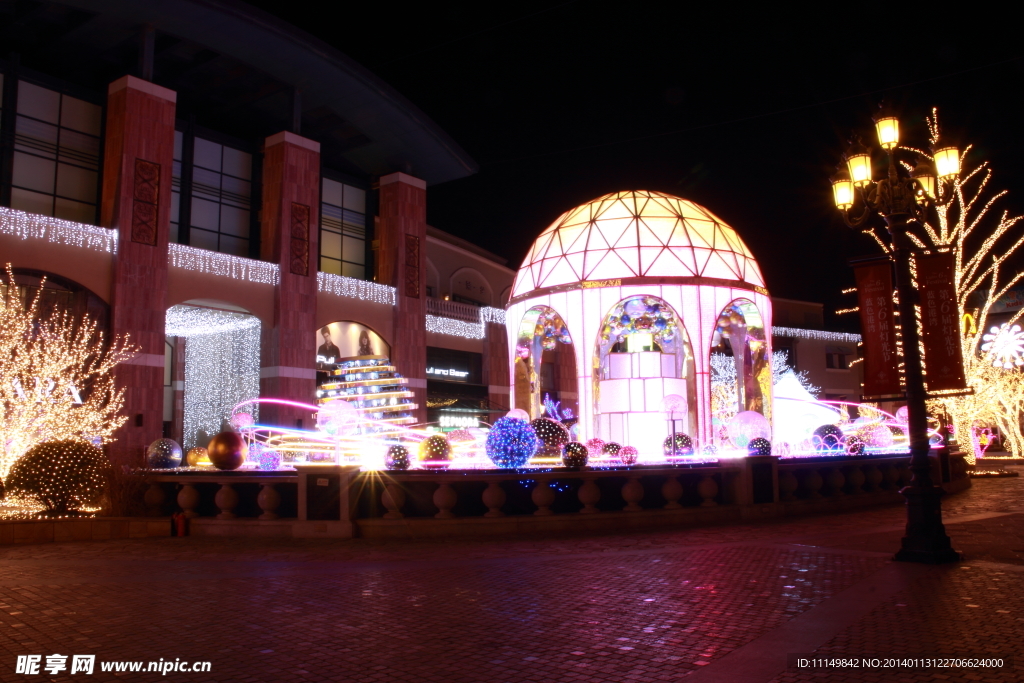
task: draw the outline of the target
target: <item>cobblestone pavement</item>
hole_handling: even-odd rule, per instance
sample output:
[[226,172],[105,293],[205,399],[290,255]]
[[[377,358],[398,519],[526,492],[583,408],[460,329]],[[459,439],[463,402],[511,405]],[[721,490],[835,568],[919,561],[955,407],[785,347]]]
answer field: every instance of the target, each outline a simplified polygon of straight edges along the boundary
[[974,488],[945,500],[947,528],[967,562],[934,568],[889,561],[902,533],[904,510],[897,505],[852,513],[661,532],[528,539],[423,541],[335,541],[174,538],[8,547],[0,549],[0,682],[51,679],[14,673],[17,654],[96,654],[98,660],[204,660],[212,662],[211,673],[58,675],[52,680],[313,681],[693,681],[784,683],[799,681],[1022,681],[1020,665],[998,671],[960,668],[810,672],[787,667],[787,653],[816,653],[820,656],[1013,655],[1024,634],[1024,598],[1014,588],[1024,576],[1024,478],[976,480]]

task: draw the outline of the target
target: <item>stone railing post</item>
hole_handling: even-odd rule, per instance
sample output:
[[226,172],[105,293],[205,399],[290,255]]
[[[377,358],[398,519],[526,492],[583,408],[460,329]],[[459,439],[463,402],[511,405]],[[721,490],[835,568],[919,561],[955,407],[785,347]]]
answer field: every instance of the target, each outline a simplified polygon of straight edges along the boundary
[[191,483],[184,483],[177,495],[177,503],[182,509],[185,516],[190,519],[195,518],[199,516],[197,509],[200,503],[200,496],[198,491]]
[[498,480],[492,479],[482,494],[482,501],[488,508],[488,512],[483,516],[488,517],[502,517],[505,513],[500,509],[505,503],[507,497]]
[[215,503],[221,512],[217,515],[217,519],[234,519],[236,516],[233,511],[238,504],[239,500],[237,493],[229,483],[223,483],[215,496]]
[[457,502],[457,495],[454,489],[446,482],[442,482],[434,492],[432,499],[435,506],[439,507],[439,512],[434,515],[437,519],[450,519],[456,516],[451,510]]
[[260,492],[257,498],[257,502],[262,511],[258,519],[265,520],[273,520],[278,519],[276,511],[279,506],[281,501],[281,497],[279,493],[275,488],[273,484],[262,484]]

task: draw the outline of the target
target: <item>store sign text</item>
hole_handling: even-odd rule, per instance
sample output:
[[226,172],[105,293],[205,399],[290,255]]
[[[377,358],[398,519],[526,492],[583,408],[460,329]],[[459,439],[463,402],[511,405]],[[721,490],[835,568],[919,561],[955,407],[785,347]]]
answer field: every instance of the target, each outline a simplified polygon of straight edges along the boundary
[[439,426],[442,428],[472,428],[479,427],[479,420],[475,417],[452,415],[441,415],[439,418]]
[[469,371],[463,371],[452,368],[443,368],[431,366],[426,369],[426,375],[453,377],[463,379],[469,376]]
[[[20,379],[14,379],[11,385],[14,390],[18,400],[29,401],[34,395],[35,401],[40,402],[45,399],[53,397],[56,386],[56,381],[50,378],[45,379],[37,377],[34,380],[34,387],[28,389],[22,385]],[[77,388],[73,383],[69,383],[61,394],[61,396],[71,395],[73,404],[80,405],[84,403]]]

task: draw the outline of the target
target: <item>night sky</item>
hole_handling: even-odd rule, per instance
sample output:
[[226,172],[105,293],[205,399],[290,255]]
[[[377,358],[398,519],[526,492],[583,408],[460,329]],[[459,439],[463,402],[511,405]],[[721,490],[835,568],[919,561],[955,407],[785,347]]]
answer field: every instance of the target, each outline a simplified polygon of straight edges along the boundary
[[1018,134],[1024,75],[1024,53],[1008,18],[946,14],[922,21],[926,7],[910,3],[895,11],[890,3],[848,5],[843,17],[808,16],[781,6],[711,3],[718,11],[683,3],[594,3],[577,1],[441,9],[435,4],[351,3],[326,22],[320,3],[253,3],[330,43],[377,74],[429,115],[479,163],[479,174],[429,189],[428,222],[507,258],[516,269],[533,239],[562,212],[605,193],[626,189],[652,189],[679,195],[710,208],[738,231],[758,259],[772,295],[826,303],[826,325],[839,330],[857,325],[853,316],[831,317],[830,310],[855,303],[839,291],[853,283],[846,259],[876,253],[873,243],[846,228],[833,207],[829,179],[854,128],[873,144],[872,115],[883,98],[900,111],[904,140],[926,145],[925,115],[937,105],[947,140],[975,146],[969,161],[991,160],[996,173],[992,187],[1011,190],[1005,209],[1024,212],[1023,138]]

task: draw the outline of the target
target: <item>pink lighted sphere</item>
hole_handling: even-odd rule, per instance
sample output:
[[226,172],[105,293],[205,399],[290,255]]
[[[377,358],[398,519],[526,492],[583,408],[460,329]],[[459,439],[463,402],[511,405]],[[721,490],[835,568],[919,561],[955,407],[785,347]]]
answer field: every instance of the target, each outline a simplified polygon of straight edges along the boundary
[[897,410],[895,415],[897,422],[903,424],[907,424],[909,420],[909,411],[907,406],[902,406]]
[[508,412],[506,416],[510,418],[515,419],[526,421],[530,421],[530,417],[528,413],[524,410],[520,409],[513,409]]
[[739,413],[727,424],[727,431],[730,439],[737,448],[745,449],[752,439],[761,438],[771,441],[771,428],[766,418],[762,415],[754,411],[744,411]]
[[254,420],[251,414],[243,412],[239,412],[232,415],[229,422],[233,428],[240,430],[249,428],[254,425]]
[[619,450],[618,455],[619,458],[624,465],[631,466],[637,462],[638,452],[636,448],[631,446],[624,446]]
[[587,449],[590,454],[596,456],[601,454],[605,443],[602,439],[596,437],[589,440],[585,443]]

